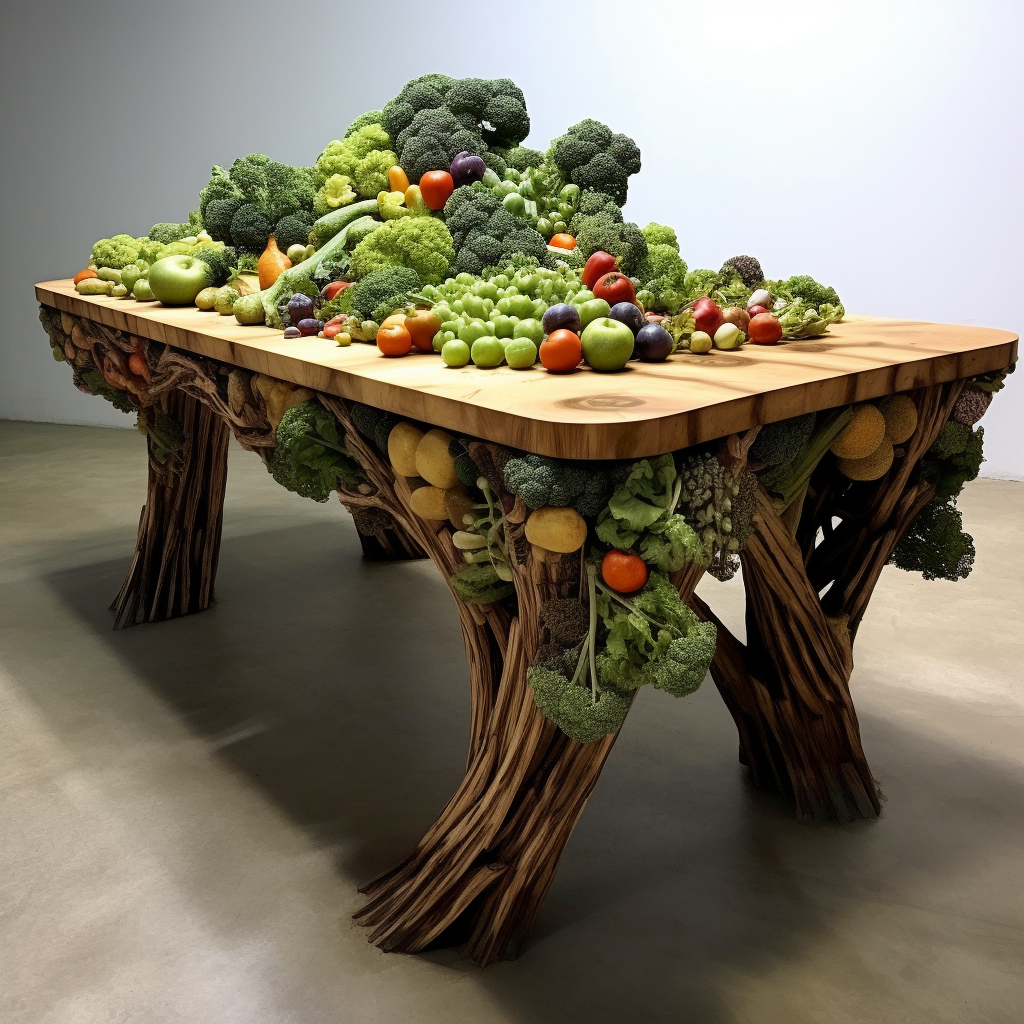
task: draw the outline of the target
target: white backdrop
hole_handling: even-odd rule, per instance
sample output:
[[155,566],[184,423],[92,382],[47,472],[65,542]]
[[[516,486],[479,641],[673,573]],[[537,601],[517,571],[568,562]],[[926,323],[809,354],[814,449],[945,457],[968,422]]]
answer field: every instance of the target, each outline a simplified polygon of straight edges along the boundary
[[[119,231],[143,234],[154,220],[183,220],[213,164],[256,150],[293,163],[308,162],[360,112],[381,106],[408,79],[428,71],[514,79],[526,92],[537,148],[581,117],[592,116],[637,139],[645,167],[632,183],[627,213],[642,225],[653,218],[676,226],[689,265],[714,267],[739,252],[756,255],[771,277],[807,272],[838,289],[849,311],[1009,328],[1024,328],[1021,189],[1024,5],[1014,2],[889,2],[553,3],[478,4],[438,11],[399,0],[387,4],[182,2],[158,7],[115,0],[82,7],[43,1],[8,13],[3,41],[4,241],[0,251],[0,417],[124,425],[128,421],[101,401],[74,393],[67,368],[53,363],[36,318],[32,281],[71,274],[86,262],[92,240]],[[988,474],[1024,478],[1022,371],[986,416]]]

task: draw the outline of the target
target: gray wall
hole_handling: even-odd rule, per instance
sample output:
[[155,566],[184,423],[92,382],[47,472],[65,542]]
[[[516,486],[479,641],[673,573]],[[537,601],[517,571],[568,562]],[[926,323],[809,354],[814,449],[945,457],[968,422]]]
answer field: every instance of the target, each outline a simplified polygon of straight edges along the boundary
[[[0,281],[0,417],[125,425],[126,418],[71,388],[67,368],[53,362],[38,324],[30,286],[37,280],[70,275],[86,263],[93,240],[120,231],[143,233],[156,220],[179,220],[191,209],[212,165],[255,150],[291,162],[308,162],[360,112],[382,105],[407,79],[427,71],[514,78],[527,92],[537,147],[582,116],[595,116],[638,139],[645,168],[632,187],[628,213],[641,224],[653,218],[676,225],[690,266],[715,266],[737,252],[753,252],[773,277],[807,272],[837,287],[851,311],[1022,329],[1023,213],[1021,192],[1024,5],[1012,2],[756,3],[538,3],[433,9],[399,0],[386,5],[227,3],[132,4],[116,0],[87,6],[49,3],[22,4],[5,17],[1,64],[6,171]],[[1024,477],[1020,373],[987,416],[989,474]]]

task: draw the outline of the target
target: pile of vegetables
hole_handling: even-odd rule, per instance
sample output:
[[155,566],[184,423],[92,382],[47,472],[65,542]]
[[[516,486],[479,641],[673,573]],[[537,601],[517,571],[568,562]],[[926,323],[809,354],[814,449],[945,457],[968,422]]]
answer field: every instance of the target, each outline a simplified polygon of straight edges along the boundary
[[[509,79],[489,80],[429,74],[408,82],[395,98],[354,120],[342,137],[328,142],[310,166],[290,166],[258,153],[240,157],[227,167],[216,165],[185,221],[156,223],[145,238],[122,233],[98,241],[75,283],[81,294],[181,305],[284,331],[289,338],[318,337],[344,347],[358,341],[376,345],[384,357],[439,353],[447,367],[541,367],[553,373],[620,370],[633,358],[656,363],[678,353],[683,357],[821,335],[845,313],[836,292],[806,276],[768,281],[753,256],[733,257],[718,270],[689,270],[673,228],[653,222],[642,228],[624,217],[630,178],[641,170],[641,154],[634,140],[595,119],[583,119],[539,150],[524,145],[531,124],[523,92]],[[386,285],[382,275],[404,271]],[[456,308],[467,297],[470,310]]]

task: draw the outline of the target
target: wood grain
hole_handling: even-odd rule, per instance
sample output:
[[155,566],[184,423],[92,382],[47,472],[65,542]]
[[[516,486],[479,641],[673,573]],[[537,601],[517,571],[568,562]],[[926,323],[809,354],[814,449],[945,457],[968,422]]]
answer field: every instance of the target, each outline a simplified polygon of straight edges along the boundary
[[233,318],[189,308],[78,295],[69,280],[37,284],[36,294],[41,303],[188,351],[337,396],[357,400],[404,416],[540,454],[575,459],[633,458],[664,453],[793,416],[1000,369],[1017,360],[1017,337],[1010,332],[985,328],[852,316],[822,338],[773,346],[746,346],[738,352],[715,352],[706,357],[680,353],[661,364],[633,364],[618,374],[600,374],[585,368],[565,377],[540,370],[447,368],[432,354],[387,360],[372,346],[356,344],[344,349],[322,338],[284,340],[280,332],[237,324]]

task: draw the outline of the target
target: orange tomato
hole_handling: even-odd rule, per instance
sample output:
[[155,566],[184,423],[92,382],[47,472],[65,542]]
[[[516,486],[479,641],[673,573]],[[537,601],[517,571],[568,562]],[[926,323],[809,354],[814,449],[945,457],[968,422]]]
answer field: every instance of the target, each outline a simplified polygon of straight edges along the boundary
[[88,279],[95,278],[98,276],[96,271],[86,268],[74,276],[73,283],[76,285],[82,281]]
[[409,332],[403,323],[384,323],[377,332],[376,345],[383,355],[395,357],[407,355],[412,346],[412,340]]
[[454,190],[454,181],[449,171],[437,170],[424,173],[419,181],[419,185],[424,203],[431,210],[441,210]]
[[419,309],[411,316],[406,316],[405,325],[410,334],[413,344],[418,351],[427,352],[434,352],[433,339],[441,327],[441,321],[439,316],[431,310]]
[[404,326],[406,325],[407,315],[403,312],[397,312],[390,315],[383,320],[380,326],[382,327],[397,325]]
[[579,336],[568,329],[559,329],[548,335],[541,344],[539,350],[539,355],[542,365],[551,372],[567,372],[577,368],[582,358],[582,348]]
[[636,554],[613,549],[606,553],[602,561],[601,571],[602,577],[607,585],[617,592],[626,594],[635,592],[643,588],[648,579],[648,569],[646,563]]
[[390,191],[400,191],[404,193],[409,187],[410,183],[406,172],[399,165],[393,165],[389,168],[387,173]]
[[572,250],[576,248],[576,239],[571,235],[567,233],[557,233],[552,236],[548,245],[568,250]]

